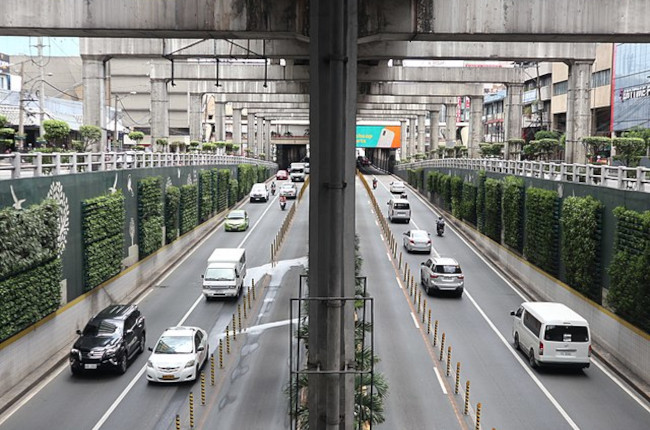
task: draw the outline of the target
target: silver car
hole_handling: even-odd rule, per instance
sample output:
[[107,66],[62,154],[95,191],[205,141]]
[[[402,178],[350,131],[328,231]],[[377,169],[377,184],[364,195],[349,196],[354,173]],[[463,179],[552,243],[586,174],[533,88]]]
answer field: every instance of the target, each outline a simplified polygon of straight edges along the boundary
[[464,276],[460,266],[454,258],[441,257],[431,258],[421,264],[421,282],[424,287],[426,293],[428,294],[432,291],[443,291],[454,292],[458,297],[462,296],[464,288]]
[[415,252],[413,251],[431,253],[431,242],[430,235],[427,231],[423,230],[410,230],[403,233],[403,245],[405,249],[409,252]]
[[405,192],[406,188],[403,182],[401,181],[394,181],[389,184],[389,189],[391,193],[395,193],[400,194]]

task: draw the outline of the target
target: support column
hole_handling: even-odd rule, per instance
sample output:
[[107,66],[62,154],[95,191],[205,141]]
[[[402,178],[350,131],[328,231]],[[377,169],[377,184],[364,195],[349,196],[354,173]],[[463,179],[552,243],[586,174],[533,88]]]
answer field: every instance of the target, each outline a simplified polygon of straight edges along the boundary
[[309,313],[309,353],[307,363],[309,369],[317,372],[308,375],[309,429],[314,430],[344,430],[354,428],[354,375],[350,371],[355,368],[354,317],[354,301],[335,299],[339,297],[354,298],[355,284],[355,257],[354,253],[355,219],[355,129],[356,123],[358,4],[356,0],[311,0],[310,7],[310,126],[311,158],[309,224],[309,296],[327,299],[310,302]]
[[267,118],[264,122],[264,151],[267,155],[267,160],[272,161],[271,142],[271,120]]
[[214,106],[215,108],[214,116],[215,126],[215,141],[225,141],[225,102],[220,102],[215,100]]
[[408,145],[407,134],[408,126],[407,128],[408,121],[406,120],[400,120],[401,126],[401,137],[400,158],[403,160],[407,158],[408,156]]
[[470,122],[468,152],[468,158],[479,158],[479,145],[483,140],[483,124],[482,120],[483,112],[483,97],[478,97],[470,96]]
[[505,108],[505,130],[504,157],[506,160],[510,159],[510,146],[507,140],[521,138],[522,118],[523,84],[508,84],[507,87],[506,103]]
[[107,144],[106,120],[105,71],[105,62],[103,58],[97,57],[82,56],[82,80],[84,89],[83,108],[83,125],[93,125],[101,128],[101,140],[92,146],[92,152],[100,152]]
[[434,158],[436,157],[439,141],[438,143],[439,129],[439,117],[440,111],[435,109],[430,109],[430,151],[434,151],[434,155],[430,158]]
[[263,138],[264,124],[264,119],[257,115],[256,120],[257,139],[256,150],[256,155],[263,154],[268,157],[268,154],[264,153],[264,142]]
[[446,148],[454,148],[456,144],[456,123],[457,103],[445,103],[446,111],[445,113],[446,117],[446,121],[445,144]]
[[582,164],[586,163],[586,149],[582,142],[582,138],[586,137],[591,135],[591,124],[592,120],[591,109],[591,74],[592,62],[584,61],[574,61],[569,66],[569,74],[570,78],[568,82],[569,90],[567,96],[567,104],[571,103],[573,106],[571,118],[567,110],[567,132],[571,128],[572,132],[570,136],[567,134],[567,145],[571,136],[571,143],[570,161],[566,159],[569,154],[568,147],[565,153],[565,161],[572,163],[577,163]]
[[247,116],[247,148],[250,154],[257,154],[257,151],[255,149],[255,115],[249,112]]
[[156,140],[161,139],[168,139],[169,135],[169,116],[168,105],[169,103],[167,85],[167,81],[163,79],[151,79],[151,146],[154,151],[160,150],[164,150],[164,148],[157,148]]
[[425,119],[425,115],[418,115],[417,120],[417,149],[416,153],[425,154],[425,140],[426,136]]
[[190,141],[202,141],[202,125],[201,121],[202,107],[202,94],[198,93],[190,93],[189,96],[188,110],[189,120],[189,127]]
[[239,148],[238,154],[243,154],[242,129],[242,108],[234,108],[232,117],[233,119],[233,133],[232,140],[233,144],[239,145],[240,149]]
[[413,118],[409,118],[409,123],[408,144],[408,157],[412,157],[416,151],[416,119],[412,117]]

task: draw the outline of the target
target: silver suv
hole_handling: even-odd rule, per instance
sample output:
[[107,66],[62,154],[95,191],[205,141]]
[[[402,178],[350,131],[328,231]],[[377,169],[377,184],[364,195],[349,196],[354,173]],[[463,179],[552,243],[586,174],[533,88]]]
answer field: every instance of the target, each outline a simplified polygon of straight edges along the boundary
[[458,297],[462,296],[464,288],[464,276],[460,266],[455,259],[446,257],[435,257],[429,259],[421,264],[420,268],[421,276],[421,282],[428,295],[432,290],[437,292],[444,291],[454,292]]

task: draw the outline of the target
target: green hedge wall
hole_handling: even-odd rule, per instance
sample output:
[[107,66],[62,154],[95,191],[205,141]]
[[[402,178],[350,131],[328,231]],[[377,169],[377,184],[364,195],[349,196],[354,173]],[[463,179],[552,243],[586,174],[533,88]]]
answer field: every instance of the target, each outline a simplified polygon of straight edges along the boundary
[[198,225],[198,191],[196,183],[191,185],[184,185],[180,187],[180,211],[179,222],[180,234],[183,235]]
[[480,232],[485,234],[485,191],[486,171],[479,171],[478,178],[477,192],[476,201],[476,213],[477,227]]
[[19,211],[9,207],[0,211],[0,231],[4,232],[0,244],[0,280],[4,279],[39,265],[56,257],[57,252],[58,220],[58,206],[54,200],[47,200],[42,203]]
[[618,207],[613,212],[617,219],[616,244],[616,253],[608,269],[610,277],[610,287],[607,300],[617,314],[646,331],[650,333],[650,269],[650,210],[642,213]]
[[60,257],[36,267],[0,281],[0,341],[4,340],[35,323],[54,311],[59,307],[61,294],[60,285],[62,274],[62,266]]
[[438,179],[440,175],[440,173],[436,171],[429,171],[427,175],[427,184],[426,188],[428,192],[434,193],[437,191],[437,187],[436,187]]
[[211,171],[207,170],[201,170],[199,173],[199,201],[200,221],[203,222],[207,220],[211,217],[213,204],[212,200],[213,198],[213,192],[212,188],[213,184]]
[[219,178],[219,169],[214,168],[210,170],[211,174],[211,178],[212,186],[211,185],[212,196],[211,200],[212,206],[211,210],[212,214],[218,213],[218,200]]
[[449,175],[443,174],[440,179],[439,183],[440,195],[442,200],[441,200],[443,207],[447,210],[451,210],[451,180],[453,178]]
[[160,248],[162,241],[163,211],[162,202],[162,178],[158,176],[146,178],[138,181],[138,236],[139,254],[140,260]]
[[264,182],[270,176],[269,174],[269,170],[267,166],[258,165],[257,168],[257,181],[255,182]]
[[462,217],[462,202],[463,180],[460,176],[452,176],[450,181],[451,193],[451,207],[452,215],[460,220]]
[[502,201],[503,219],[504,243],[521,253],[523,248],[524,212],[525,188],[523,179],[512,176],[506,176],[503,182],[503,197]]
[[125,207],[123,194],[119,189],[117,192],[89,199],[82,202],[83,267],[84,291],[90,290],[119,273],[122,267],[124,237]]
[[179,231],[179,219],[180,197],[180,189],[175,186],[170,186],[166,188],[165,203],[165,237],[166,243],[171,243],[178,237]]
[[245,195],[249,193],[252,186],[257,180],[257,170],[256,166],[249,164],[239,164],[237,168],[238,194],[237,195],[236,201],[241,200]]
[[462,209],[462,219],[473,225],[476,225],[476,203],[477,187],[470,183],[464,181],[462,191],[462,201],[461,205]]
[[234,207],[238,200],[238,194],[239,188],[237,179],[230,179],[230,183],[228,197],[228,207]]
[[524,256],[532,263],[554,276],[558,276],[559,244],[559,198],[557,192],[530,187],[526,190],[525,203],[525,235]]
[[219,169],[218,174],[217,201],[217,212],[221,212],[228,208],[229,204],[230,180],[231,173],[229,169]]
[[488,178],[485,182],[485,234],[496,242],[501,243],[501,229],[502,228],[501,219],[502,182],[494,179]]
[[560,219],[562,228],[562,260],[565,267],[566,283],[584,295],[600,304],[602,297],[601,276],[601,260],[600,256],[601,246],[601,216],[603,205],[592,196],[582,197],[568,197],[563,200],[562,209],[562,214]]

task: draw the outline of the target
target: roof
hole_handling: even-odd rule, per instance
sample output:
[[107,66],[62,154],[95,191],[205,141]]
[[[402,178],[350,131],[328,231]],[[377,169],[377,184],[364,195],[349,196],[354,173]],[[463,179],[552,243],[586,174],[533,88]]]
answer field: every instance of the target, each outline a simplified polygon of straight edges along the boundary
[[562,303],[546,302],[524,302],[522,305],[526,310],[539,319],[548,322],[582,324],[587,324],[587,321],[577,313]]
[[112,319],[117,320],[124,319],[126,315],[130,313],[136,306],[134,305],[121,305],[117,304],[115,305],[111,305],[107,307],[98,313],[94,318],[103,319]]
[[505,99],[507,91],[504,89],[505,90],[500,90],[494,93],[486,94],[484,97],[484,105],[487,104],[497,102]]
[[218,263],[223,262],[235,262],[239,260],[245,252],[245,248],[215,248],[209,257],[208,261],[212,262],[213,261]]
[[458,265],[458,263],[454,258],[448,257],[434,257],[433,260],[436,264],[451,265]]
[[189,335],[194,333],[199,330],[201,329],[197,327],[187,326],[177,326],[175,327],[170,327],[166,329],[165,330],[163,334],[164,335]]

